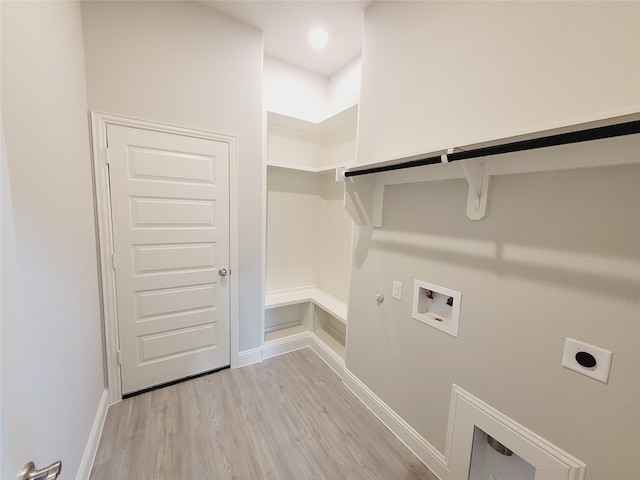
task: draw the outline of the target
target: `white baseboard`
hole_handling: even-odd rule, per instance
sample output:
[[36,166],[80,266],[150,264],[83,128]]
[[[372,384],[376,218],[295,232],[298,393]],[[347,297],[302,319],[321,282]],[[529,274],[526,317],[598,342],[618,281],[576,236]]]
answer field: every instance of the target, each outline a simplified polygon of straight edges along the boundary
[[257,348],[243,351],[238,353],[237,361],[232,363],[232,368],[237,368],[261,362],[262,360],[262,347]]
[[310,332],[306,331],[278,339],[264,342],[262,349],[262,360],[304,348],[309,346],[309,342]]
[[76,480],[88,480],[90,476],[97,451],[108,410],[108,389],[105,389],[101,397],[84,453],[78,470],[76,476]]
[[351,372],[345,368],[343,372],[343,382],[360,400],[363,404],[369,408],[380,420],[389,429],[440,479],[449,479],[449,470],[445,456],[426,440]]
[[340,378],[344,378],[345,365],[345,361],[314,334],[312,332],[309,337],[309,346],[329,367],[333,369]]

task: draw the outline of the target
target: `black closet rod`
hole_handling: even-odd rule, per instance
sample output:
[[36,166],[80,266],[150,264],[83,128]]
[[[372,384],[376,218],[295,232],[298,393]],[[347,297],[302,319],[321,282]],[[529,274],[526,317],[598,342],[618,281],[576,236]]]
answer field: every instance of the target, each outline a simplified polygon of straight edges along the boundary
[[[534,149],[622,136],[640,133],[640,121],[632,121],[623,123],[559,134],[543,137],[470,150],[450,153],[446,155],[446,161],[451,162]],[[435,164],[443,163],[443,158],[440,155],[402,162],[397,164],[344,172],[344,177],[350,177]]]

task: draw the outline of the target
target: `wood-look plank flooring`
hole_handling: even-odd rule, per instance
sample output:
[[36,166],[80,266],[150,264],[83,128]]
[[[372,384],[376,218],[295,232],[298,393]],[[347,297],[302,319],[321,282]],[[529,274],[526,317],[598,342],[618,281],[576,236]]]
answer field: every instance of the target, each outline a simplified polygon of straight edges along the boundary
[[130,398],[110,407],[90,480],[151,479],[184,480],[190,479],[285,480],[327,479],[438,480],[343,384],[338,376],[308,348],[242,368],[226,370]]

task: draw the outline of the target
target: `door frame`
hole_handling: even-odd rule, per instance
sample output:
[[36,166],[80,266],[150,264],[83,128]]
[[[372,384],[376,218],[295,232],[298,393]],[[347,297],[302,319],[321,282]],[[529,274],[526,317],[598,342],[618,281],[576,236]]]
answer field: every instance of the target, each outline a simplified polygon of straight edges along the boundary
[[112,218],[108,168],[107,131],[108,125],[116,125],[204,139],[227,143],[229,147],[229,268],[233,274],[229,276],[230,363],[232,367],[239,365],[238,277],[238,199],[236,153],[236,136],[191,129],[158,123],[91,110],[91,131],[95,206],[97,217],[98,258],[99,262],[105,367],[109,405],[121,401],[122,395],[119,356],[119,341],[117,317],[117,303],[115,278],[112,260],[113,250]]

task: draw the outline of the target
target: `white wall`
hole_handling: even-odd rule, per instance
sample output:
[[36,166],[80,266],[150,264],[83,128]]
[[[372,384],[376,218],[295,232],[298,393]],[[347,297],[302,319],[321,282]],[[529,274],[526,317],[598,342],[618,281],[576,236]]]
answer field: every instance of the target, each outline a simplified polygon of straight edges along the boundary
[[269,168],[267,186],[267,230],[266,291],[274,291],[317,286],[318,280],[316,272],[315,257],[321,246],[318,233],[322,207],[321,184],[317,175],[310,173],[277,168]]
[[234,135],[237,139],[237,162],[239,201],[239,269],[234,273],[239,279],[240,352],[261,346],[262,286],[262,136],[262,36],[259,31],[219,14],[196,2],[96,2],[84,2],[82,6],[89,105],[91,109],[168,124]]
[[265,110],[314,123],[319,123],[354,105],[358,104],[360,92],[361,68],[361,57],[357,57],[343,67],[330,77],[326,77],[290,64],[273,57],[265,56],[264,63],[264,102]]
[[353,222],[343,207],[343,184],[334,180],[334,175],[324,175],[320,183],[322,200],[319,218],[317,223],[321,227],[318,232],[319,242],[321,246],[319,250],[320,254],[316,258],[317,283],[323,290],[346,303],[348,299],[349,283],[349,271]]
[[[342,206],[342,183],[336,183],[331,172],[324,175],[290,171],[269,167],[267,183],[267,222],[266,291],[273,291],[307,287],[318,287],[346,302],[348,287],[349,250],[351,234],[351,220]],[[267,56],[264,67],[264,104],[267,111],[313,123],[321,123],[321,127],[289,121],[280,124],[284,119],[272,119],[269,126],[267,160],[272,163],[314,167],[355,162],[355,117],[337,117],[324,121],[358,103],[360,84],[360,57],[354,59],[329,78],[311,72]],[[342,122],[338,128],[335,122]]]
[[328,96],[327,117],[335,114],[349,107],[359,104],[360,95],[362,60],[361,56],[358,56],[335,73],[329,78]]
[[440,2],[423,2],[374,2],[366,11],[363,53],[363,78],[360,116],[358,161],[362,163],[406,157],[543,128],[629,108],[640,110],[640,2]]
[[[15,295],[6,295],[8,285],[12,285],[4,277],[8,271],[6,264],[9,259],[15,259],[15,235],[13,232],[13,220],[9,206],[11,201],[10,195],[6,149],[6,145],[3,126],[0,119],[0,225],[0,431],[3,432],[2,425],[3,410],[2,393],[2,329],[3,319],[10,315],[8,307],[15,304]],[[0,474],[4,474],[3,466],[4,450],[3,433],[0,434]],[[10,235],[12,239],[11,248],[9,248],[9,244],[7,239]],[[7,229],[11,225],[11,235]],[[0,18],[2,13],[2,9],[0,9]],[[11,214],[11,221],[8,220]],[[16,271],[14,266],[12,271]]]
[[10,186],[3,174],[2,203],[2,459],[2,478],[13,478],[27,461],[32,460],[40,467],[58,460],[63,462],[63,478],[73,478],[79,466],[104,387],[101,330],[94,215],[80,5],[73,2],[2,2],[2,122],[4,126]]
[[264,106],[265,110],[315,123],[324,120],[327,108],[329,82],[328,78],[293,65],[273,57],[264,56]]
[[[0,117],[0,432],[2,431],[2,350],[2,335],[1,337],[2,325],[3,309],[6,303],[2,301],[3,285],[2,279],[3,269],[3,263],[2,259],[5,255],[6,241],[3,241],[4,234],[3,229],[7,221],[7,217],[5,210],[7,203],[7,198],[10,198],[7,193],[9,184],[8,177],[4,130]],[[3,472],[3,449],[2,434],[0,433],[0,474]],[[2,11],[0,8],[0,23]]]
[[267,262],[266,291],[273,291],[311,287],[317,287],[343,301],[347,301],[350,245],[352,221],[342,206],[342,184],[336,182],[331,174],[324,175],[278,168],[269,168],[267,188]]

